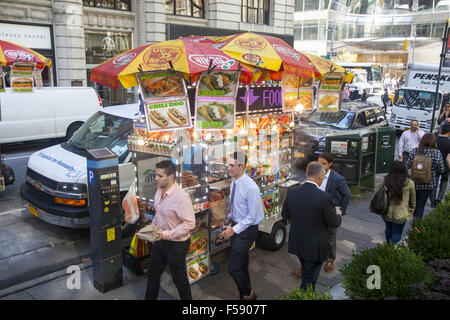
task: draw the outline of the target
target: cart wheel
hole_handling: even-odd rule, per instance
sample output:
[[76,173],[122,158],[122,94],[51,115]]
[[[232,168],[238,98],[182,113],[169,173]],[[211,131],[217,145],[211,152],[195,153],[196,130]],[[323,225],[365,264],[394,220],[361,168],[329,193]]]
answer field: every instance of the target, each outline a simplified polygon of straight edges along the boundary
[[218,263],[214,262],[216,261],[211,260],[210,276],[211,275],[216,275],[219,271],[219,267]]
[[263,232],[259,232],[259,236],[257,240],[257,244],[262,247],[268,250],[275,251],[280,249],[284,244],[286,237],[286,229],[284,224],[281,220],[274,225],[270,234],[265,233]]

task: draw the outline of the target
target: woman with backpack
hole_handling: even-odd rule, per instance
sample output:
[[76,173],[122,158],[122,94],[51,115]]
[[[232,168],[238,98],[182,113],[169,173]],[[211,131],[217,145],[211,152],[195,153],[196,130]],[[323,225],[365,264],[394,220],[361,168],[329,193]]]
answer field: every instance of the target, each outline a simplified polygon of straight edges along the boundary
[[409,177],[408,171],[404,163],[401,161],[396,160],[391,165],[388,173],[384,178],[384,184],[386,187],[389,199],[389,206],[387,214],[382,216],[386,225],[385,232],[386,240],[389,244],[391,242],[395,244],[400,241],[405,223],[408,221],[416,206],[416,195],[414,183]]
[[425,133],[421,139],[418,148],[414,148],[411,153],[407,163],[408,168],[411,168],[411,179],[415,182],[416,198],[416,208],[414,214],[414,218],[422,219],[423,215],[424,209],[427,200],[430,196],[433,189],[436,188],[436,175],[444,173],[445,167],[441,152],[437,148],[435,135],[430,133]]

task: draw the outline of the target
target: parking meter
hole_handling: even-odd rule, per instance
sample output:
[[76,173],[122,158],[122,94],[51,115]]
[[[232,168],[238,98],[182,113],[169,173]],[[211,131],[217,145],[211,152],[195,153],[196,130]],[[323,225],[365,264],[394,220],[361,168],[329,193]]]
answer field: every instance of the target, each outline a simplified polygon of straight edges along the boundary
[[119,180],[118,159],[117,155],[107,148],[88,150],[87,161],[87,166],[89,213],[91,242],[91,257],[93,268],[94,287],[103,292],[122,286],[122,251],[121,244],[121,210]]

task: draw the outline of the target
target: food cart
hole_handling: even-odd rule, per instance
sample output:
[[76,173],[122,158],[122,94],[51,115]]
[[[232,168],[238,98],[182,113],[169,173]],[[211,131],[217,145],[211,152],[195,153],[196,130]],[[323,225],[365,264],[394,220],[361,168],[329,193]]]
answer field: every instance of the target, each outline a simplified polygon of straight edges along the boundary
[[[218,270],[211,256],[229,246],[229,241],[220,244],[215,241],[220,231],[228,206],[231,180],[227,172],[226,158],[229,153],[239,150],[246,152],[248,161],[245,171],[260,187],[265,219],[259,226],[260,234],[257,241],[265,248],[275,250],[282,246],[286,237],[286,229],[281,217],[281,210],[287,188],[297,182],[290,181],[291,148],[293,143],[294,126],[293,115],[298,104],[307,109],[313,109],[313,70],[304,56],[279,39],[249,32],[213,40],[203,37],[181,38],[135,48],[107,61],[93,69],[90,80],[117,88],[119,80],[124,87],[139,86],[141,101],[141,115],[139,120],[134,121],[134,130],[128,141],[128,147],[136,167],[136,186],[139,208],[143,211],[139,223],[148,224],[152,218],[152,212],[147,212],[147,208],[151,207],[157,189],[155,179],[155,165],[162,160],[171,159],[177,166],[176,179],[183,189],[190,194],[196,216],[196,227],[191,233],[191,243],[187,257],[187,271],[191,284]],[[265,81],[282,81],[282,86],[262,86]],[[187,89],[183,78],[196,87]]]
[[[259,225],[260,234],[258,241],[261,246],[271,250],[279,249],[285,243],[286,231],[281,215],[282,204],[285,198],[287,188],[297,183],[290,181],[291,157],[291,149],[293,141],[293,128],[292,113],[282,111],[281,86],[256,86],[254,87],[240,87],[237,91],[235,116],[234,125],[231,129],[217,130],[210,130],[202,128],[184,128],[167,131],[149,131],[147,122],[143,115],[140,120],[134,121],[134,133],[129,136],[128,145],[136,167],[136,186],[138,202],[143,214],[139,227],[149,223],[154,213],[145,209],[153,205],[153,199],[157,189],[155,179],[155,167],[157,162],[170,158],[177,166],[176,179],[183,189],[190,194],[196,217],[196,227],[191,233],[191,243],[186,261],[190,284],[218,270],[218,265],[213,261],[212,256],[230,245],[229,240],[218,245],[216,241],[228,207],[231,181],[227,173],[226,158],[227,154],[239,150],[244,151],[248,158],[246,174],[252,178],[260,188],[265,217],[264,221]],[[254,101],[249,107],[247,98],[248,92],[252,92],[252,97],[259,96],[259,101]],[[195,100],[196,88],[189,88],[188,94],[191,101]],[[195,102],[191,104],[190,114],[197,113],[199,104]],[[203,127],[208,126],[199,114],[191,121],[200,121]]]

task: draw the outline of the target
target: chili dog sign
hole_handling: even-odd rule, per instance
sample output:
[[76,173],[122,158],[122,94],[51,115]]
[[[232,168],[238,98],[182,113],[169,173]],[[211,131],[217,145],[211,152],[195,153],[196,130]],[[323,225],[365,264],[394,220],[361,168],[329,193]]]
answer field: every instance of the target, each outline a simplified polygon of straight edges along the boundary
[[151,72],[141,73],[136,76],[142,95],[148,131],[160,131],[173,130],[183,128],[191,128],[192,124],[188,97],[184,81],[178,72],[164,71],[162,72]]
[[161,131],[192,127],[191,118],[187,99],[181,99],[177,100],[146,101],[144,102],[148,131]]

